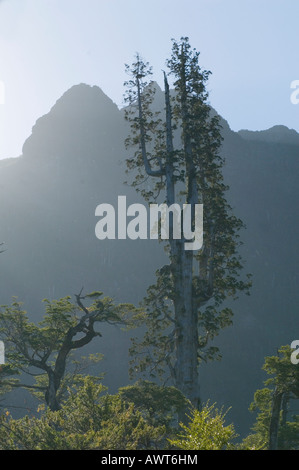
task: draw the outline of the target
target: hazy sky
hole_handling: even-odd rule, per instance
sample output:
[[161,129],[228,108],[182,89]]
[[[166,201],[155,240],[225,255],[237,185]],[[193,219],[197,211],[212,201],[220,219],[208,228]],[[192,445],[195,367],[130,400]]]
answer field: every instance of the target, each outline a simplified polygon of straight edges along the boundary
[[[299,0],[118,0],[0,0],[0,80],[5,86],[5,103],[0,105],[0,158],[20,156],[24,140],[31,134],[32,127],[37,119],[48,112],[63,93],[72,86],[82,82],[92,85],[98,85],[120,107],[123,101],[124,63],[131,62],[137,51],[154,66],[156,80],[162,84],[161,73],[171,49],[171,38],[189,37],[192,46],[201,52],[201,65],[212,72],[208,87],[210,91],[210,102],[227,121],[233,130],[245,129],[258,130],[265,129],[277,124],[283,124],[299,131],[299,105],[290,103],[291,81],[299,79]],[[2,86],[0,82],[0,103],[4,102]]]

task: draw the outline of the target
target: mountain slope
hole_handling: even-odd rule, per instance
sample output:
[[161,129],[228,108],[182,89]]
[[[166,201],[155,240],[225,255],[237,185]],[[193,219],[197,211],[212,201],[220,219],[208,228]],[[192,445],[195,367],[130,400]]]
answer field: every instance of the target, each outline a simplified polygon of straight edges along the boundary
[[[124,140],[128,131],[122,111],[97,87],[80,84],[73,87],[64,94],[47,114],[39,119],[24,145],[21,157],[0,163],[0,240],[5,242],[6,252],[1,255],[0,303],[9,303],[13,295],[23,301],[32,319],[40,320],[43,313],[42,299],[76,294],[84,285],[84,291],[101,290],[120,301],[140,302],[148,285],[153,281],[155,270],[166,261],[162,245],[153,240],[98,240],[95,236],[95,207],[101,203],[109,203],[117,207],[117,195],[126,195],[128,204],[141,201],[133,189],[126,185]],[[226,158],[224,173],[226,183],[230,186],[228,196],[236,214],[243,219],[247,227],[242,236],[244,243],[242,250],[246,264],[246,272],[252,272],[254,284],[250,298],[242,297],[233,304],[235,314],[234,325],[221,333],[217,341],[223,354],[222,362],[204,365],[201,370],[203,399],[210,398],[218,403],[233,407],[230,417],[240,433],[248,432],[251,419],[248,410],[254,391],[261,386],[265,375],[260,371],[265,355],[274,354],[277,347],[296,339],[298,294],[298,213],[299,134],[280,126],[259,133],[247,131],[233,132],[223,119],[223,153]],[[91,348],[106,354],[102,367],[107,373],[106,382],[112,390],[128,382],[127,370],[129,335],[114,329],[104,327],[102,338]],[[162,103],[163,93],[158,90],[157,103]]]

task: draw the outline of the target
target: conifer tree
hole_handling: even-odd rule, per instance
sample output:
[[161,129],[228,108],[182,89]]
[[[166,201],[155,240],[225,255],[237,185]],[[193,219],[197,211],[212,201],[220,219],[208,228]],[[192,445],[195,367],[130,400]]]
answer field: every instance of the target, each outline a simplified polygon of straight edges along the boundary
[[[126,68],[130,78],[126,83],[126,118],[130,125],[130,133],[126,141],[127,148],[136,150],[127,161],[128,172],[134,174],[132,184],[149,203],[161,200],[170,207],[174,204],[188,204],[191,209],[191,227],[195,227],[196,204],[203,204],[203,244],[200,250],[186,250],[183,228],[179,238],[174,234],[174,214],[169,210],[169,239],[167,243],[169,263],[158,270],[155,284],[149,287],[144,303],[146,308],[146,314],[143,319],[147,327],[142,341],[134,340],[131,352],[134,358],[134,370],[149,371],[151,376],[162,375],[165,379],[165,371],[169,371],[173,383],[196,407],[200,407],[200,393],[198,367],[200,361],[215,358],[220,352],[210,343],[220,330],[231,323],[232,311],[222,304],[229,297],[236,298],[239,291],[248,291],[250,284],[249,278],[241,279],[242,261],[238,251],[240,243],[239,232],[243,227],[242,221],[235,216],[226,198],[227,187],[224,182],[222,172],[224,159],[220,154],[222,139],[219,118],[210,107],[206,87],[210,72],[201,69],[199,62],[199,52],[191,48],[188,38],[184,37],[179,41],[173,40],[171,57],[166,63],[169,72],[164,72],[165,107],[163,112],[155,111],[154,101],[155,91],[152,67],[137,54],[135,62]],[[169,77],[173,84],[173,92],[170,92]]]

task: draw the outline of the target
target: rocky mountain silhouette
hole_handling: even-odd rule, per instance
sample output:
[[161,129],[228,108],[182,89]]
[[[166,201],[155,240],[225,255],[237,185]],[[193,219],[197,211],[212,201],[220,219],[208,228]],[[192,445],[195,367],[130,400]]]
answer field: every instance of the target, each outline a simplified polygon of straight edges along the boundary
[[[0,241],[4,241],[6,250],[0,257],[0,304],[9,304],[14,295],[22,302],[32,320],[39,321],[44,313],[42,299],[53,299],[76,294],[84,287],[85,293],[98,289],[120,301],[137,303],[143,299],[147,286],[155,279],[155,270],[164,264],[166,257],[162,245],[153,240],[98,240],[95,235],[95,207],[101,203],[109,203],[117,207],[117,195],[126,195],[128,203],[143,202],[133,189],[126,184],[124,139],[129,131],[122,112],[97,86],[79,84],[66,91],[46,115],[38,119],[23,147],[22,155],[16,158],[0,161]],[[298,215],[299,133],[280,125],[264,131],[232,131],[226,121],[222,119],[224,141],[222,151],[226,159],[224,171],[225,182],[230,186],[228,198],[235,212],[247,225],[242,234],[242,254],[245,261],[245,271],[253,274],[253,286],[251,297],[242,296],[233,305],[235,314],[233,326],[223,331],[215,342],[220,348],[223,356],[222,361],[203,365],[201,369],[202,397],[225,407],[232,406],[229,416],[239,433],[247,433],[253,419],[248,410],[256,389],[262,387],[265,377],[261,369],[265,356],[274,354],[281,345],[290,343],[299,336],[298,314],[299,294],[297,269],[299,258],[297,247],[299,232]],[[130,334],[106,326],[101,329],[104,336],[90,347],[94,350],[104,353],[103,368],[106,373],[105,381],[112,392],[128,382],[128,351]]]

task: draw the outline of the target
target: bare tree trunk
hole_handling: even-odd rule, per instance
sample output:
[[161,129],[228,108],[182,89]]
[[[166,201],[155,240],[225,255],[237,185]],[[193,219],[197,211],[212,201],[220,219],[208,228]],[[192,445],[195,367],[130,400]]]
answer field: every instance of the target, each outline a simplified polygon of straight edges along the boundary
[[[282,398],[281,411],[282,411],[281,416],[281,425],[282,427],[286,426],[287,420],[288,409],[289,399],[290,398],[288,393],[284,393]],[[281,448],[283,449],[287,449],[288,447],[288,443],[284,436],[281,442]]]
[[50,368],[47,370],[48,378],[48,386],[45,395],[45,400],[51,411],[57,411],[60,409],[60,405],[57,399],[57,392],[58,388],[56,383],[54,371]]
[[277,450],[278,437],[278,433],[280,418],[280,414],[282,402],[283,393],[278,391],[276,387],[273,395],[273,399],[271,417],[269,429],[269,450]]
[[[190,401],[197,408],[200,402],[199,393],[197,356],[198,340],[196,315],[194,315],[193,300],[192,278],[193,270],[193,251],[185,251],[183,237],[179,240],[174,240],[172,234],[173,225],[170,220],[170,251],[171,265],[174,281],[174,291],[175,293],[174,304],[176,331],[176,361],[174,369],[175,373],[175,385]],[[166,164],[166,189],[167,203],[170,207],[175,201],[175,195],[173,177],[173,147],[171,117],[171,111],[168,81],[164,73],[165,93],[167,157]],[[196,194],[196,190],[194,184],[189,180],[192,187],[190,201],[192,203]]]
[[192,405],[198,408],[200,404],[198,376],[197,351],[198,345],[197,322],[192,303],[192,269],[193,257],[192,253],[184,251],[183,244],[181,246],[181,267],[180,280],[176,289],[177,293],[174,306],[175,312],[175,317],[177,326],[176,343],[176,358],[175,371],[176,387],[181,390],[184,395],[191,401]]

